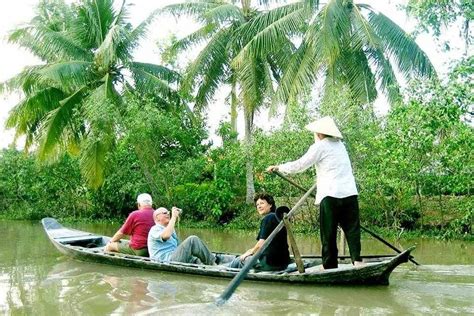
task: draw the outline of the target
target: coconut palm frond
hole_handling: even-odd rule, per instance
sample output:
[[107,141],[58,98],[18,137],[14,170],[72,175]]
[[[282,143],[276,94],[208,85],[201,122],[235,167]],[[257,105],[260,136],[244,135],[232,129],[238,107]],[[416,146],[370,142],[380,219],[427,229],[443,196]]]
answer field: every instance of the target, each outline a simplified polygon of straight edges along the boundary
[[375,67],[375,74],[380,88],[382,92],[387,95],[390,104],[395,104],[402,99],[400,92],[400,87],[392,67],[388,59],[384,56],[383,52],[379,49],[368,49],[369,57]]
[[[117,52],[117,48],[126,34],[122,27],[118,25],[114,25],[109,31],[101,44],[98,48],[95,54],[94,60],[95,64],[107,69],[113,64],[114,64],[118,56]],[[131,56],[121,56],[124,60]]]
[[389,56],[395,60],[399,69],[406,78],[411,74],[414,74],[425,77],[436,75],[434,67],[427,56],[407,33],[391,20],[381,13],[370,11],[369,14],[369,21],[375,32],[381,39],[383,43],[384,51],[388,52]]
[[91,71],[94,63],[83,61],[64,61],[66,62],[61,62],[47,65],[37,72],[43,77],[50,80],[63,87],[67,90],[71,88],[75,90],[74,87],[86,85],[91,80],[93,75]]
[[246,57],[249,53],[256,54],[261,56],[278,48],[278,44],[282,39],[292,35],[300,30],[306,19],[306,12],[302,3],[296,3],[273,10],[259,16],[252,21],[241,26],[235,32],[241,35],[239,39],[244,45],[234,60],[234,62],[237,66],[245,61]]
[[107,153],[112,149],[113,143],[111,139],[103,135],[99,136],[88,135],[81,145],[80,166],[82,174],[87,181],[90,187],[97,188],[101,186],[104,180],[105,174],[105,165]]
[[16,128],[20,134],[25,134],[29,132],[35,132],[31,130],[31,125],[36,125],[52,110],[58,107],[61,100],[65,98],[64,94],[61,90],[54,88],[47,88],[30,95],[13,107],[5,124],[7,128]]
[[231,23],[234,21],[240,24],[245,22],[245,17],[241,9],[232,4],[224,3],[220,5],[210,9],[205,12],[202,16],[206,21],[208,23],[214,23],[219,25]]
[[66,34],[62,32],[53,31],[45,27],[38,25],[35,25],[15,30],[9,34],[8,41],[18,45],[28,50],[43,61],[52,62],[67,58],[87,60],[91,60],[93,55],[91,53],[80,46]]
[[264,103],[265,97],[271,88],[271,81],[269,73],[263,60],[258,58],[249,58],[245,64],[241,68],[237,69],[238,76],[241,87],[241,96],[243,100],[243,105],[249,113],[253,113],[256,109]]
[[170,14],[176,17],[187,16],[193,17],[195,19],[204,23],[206,20],[204,17],[205,13],[212,9],[217,7],[221,5],[221,3],[217,3],[208,1],[204,2],[191,2],[175,4],[169,5],[164,7],[161,12]]
[[130,68],[137,90],[148,94],[155,93],[162,97],[178,98],[177,92],[169,84],[177,81],[178,75],[171,70],[165,71],[165,67],[156,66],[148,64],[138,63],[134,63]]
[[175,42],[163,52],[165,56],[177,56],[178,52],[185,51],[193,47],[208,41],[210,37],[218,31],[217,25],[211,23],[205,25],[201,28],[185,37]]
[[[209,68],[211,67],[215,68],[215,64],[219,62],[227,64],[229,57],[227,47],[228,43],[231,38],[232,28],[225,28],[214,34],[214,35],[192,63],[187,68],[183,80],[182,89],[188,93],[192,91],[193,83],[200,78],[205,75]],[[205,99],[209,100],[210,96]],[[224,68],[224,65],[220,66]]]
[[135,47],[137,47],[140,40],[144,38],[145,38],[146,34],[151,23],[153,23],[158,15],[161,13],[161,9],[156,9],[144,20],[135,28],[130,32],[129,39],[129,45]]
[[57,158],[58,148],[64,145],[62,137],[63,134],[68,125],[73,118],[73,111],[81,102],[83,100],[85,91],[87,91],[87,87],[82,87],[76,91],[76,92],[65,99],[60,101],[60,106],[54,110],[50,111],[40,127],[42,130],[40,144],[38,152],[38,157],[42,160],[54,160]]
[[200,75],[200,83],[196,93],[195,102],[195,107],[198,111],[208,106],[209,103],[212,99],[212,97],[219,87],[222,84],[226,81],[227,77],[227,71],[229,67],[228,62],[228,56],[225,54],[216,54],[210,61],[206,66],[206,71]]
[[274,77],[277,82],[280,82],[282,76],[283,76],[284,72],[287,68],[290,60],[289,56],[292,56],[297,49],[293,42],[287,37],[282,37],[280,41],[276,50],[272,51],[266,56]]
[[282,2],[286,2],[286,0],[283,1],[279,0],[259,0],[256,2],[260,5],[264,5],[263,6],[267,7],[273,4],[280,4]]
[[285,72],[281,80],[274,99],[275,102],[279,102],[286,103],[290,100],[297,100],[299,96],[305,95],[309,91],[319,75],[320,68],[322,64],[322,60],[320,54],[312,49],[309,49],[307,44],[304,41],[292,56],[289,62]]
[[332,81],[349,87],[350,94],[353,100],[357,100],[361,104],[367,104],[373,102],[377,96],[377,92],[375,88],[375,79],[372,73],[366,56],[363,51],[345,51],[335,63],[336,73],[328,72],[326,79],[326,81]]
[[126,1],[122,1],[122,3],[119,10],[115,13],[114,17],[115,16],[113,21],[110,26],[115,25],[124,25],[128,24],[128,20],[130,19],[130,14],[128,8],[130,5],[134,5],[132,4],[126,4]]
[[93,92],[84,103],[84,108],[83,113],[89,124],[87,132],[81,144],[81,150],[80,163],[81,171],[90,186],[94,188],[101,186],[104,180],[105,164],[106,156],[112,149],[115,143],[117,128],[121,121],[121,115],[114,104],[117,94],[113,87],[112,83],[111,76],[107,75],[104,79],[104,83],[96,89]]
[[83,116],[85,117],[88,125],[88,134],[93,130],[102,132],[106,134],[111,132],[110,137],[115,137],[115,127],[120,118],[120,114],[116,105],[117,100],[119,97],[112,84],[112,76],[106,75],[104,78],[103,84],[99,86],[91,92],[83,102],[82,111]]
[[320,50],[325,57],[329,65],[333,64],[338,55],[342,53],[350,38],[351,32],[350,9],[343,5],[344,1],[340,0],[334,0],[325,5],[318,14],[314,22],[309,26],[309,30],[306,34],[305,41],[314,49]]
[[157,77],[167,81],[167,82],[171,83],[175,83],[179,81],[180,79],[180,74],[177,72],[171,69],[164,66],[149,63],[133,62],[130,64],[136,69],[141,69],[147,72],[152,74]]
[[113,7],[113,0],[90,0],[92,1],[83,2],[78,8],[77,20],[73,26],[73,32],[83,45],[91,49],[99,47],[107,35],[109,29],[112,27],[116,17],[115,11]]
[[370,24],[362,13],[359,6],[355,5],[351,13],[351,19],[353,28],[353,33],[351,39],[351,47],[355,50],[363,49],[366,47],[376,48],[377,47],[381,47],[382,42],[375,32]]
[[0,83],[0,93],[11,93],[15,91],[21,89],[25,94],[34,93],[31,91],[36,91],[38,88],[43,89],[45,85],[44,86],[44,81],[38,72],[45,66],[41,65],[39,66],[29,66],[25,67],[22,71],[13,77],[9,79],[4,82]]

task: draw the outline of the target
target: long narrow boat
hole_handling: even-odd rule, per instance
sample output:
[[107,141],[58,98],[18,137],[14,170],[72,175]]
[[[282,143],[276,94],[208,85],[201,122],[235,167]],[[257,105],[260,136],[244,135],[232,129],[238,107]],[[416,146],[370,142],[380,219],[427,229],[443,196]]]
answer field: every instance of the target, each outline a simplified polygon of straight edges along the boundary
[[[53,218],[43,218],[42,223],[46,233],[53,244],[61,253],[79,260],[128,267],[199,275],[226,278],[233,278],[240,270],[219,265],[215,266],[202,265],[173,262],[161,262],[138,256],[104,252],[104,248],[110,237],[95,234],[64,227]],[[366,264],[360,267],[355,267],[342,257],[338,269],[320,270],[321,258],[307,256],[303,258],[305,269],[305,273],[299,273],[294,262],[285,271],[267,272],[252,270],[247,274],[246,279],[250,280],[295,283],[318,284],[369,284],[388,285],[391,272],[399,265],[408,261],[411,251],[416,247],[412,247],[395,256],[362,256]]]

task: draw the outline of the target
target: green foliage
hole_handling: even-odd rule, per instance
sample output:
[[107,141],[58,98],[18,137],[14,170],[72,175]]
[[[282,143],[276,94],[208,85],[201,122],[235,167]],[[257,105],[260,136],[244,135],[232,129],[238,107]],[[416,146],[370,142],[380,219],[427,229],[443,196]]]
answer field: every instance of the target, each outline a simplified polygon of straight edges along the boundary
[[217,180],[217,181],[198,183],[187,183],[183,185],[178,185],[173,188],[171,203],[174,205],[180,205],[185,211],[183,215],[185,219],[190,219],[201,221],[203,220],[214,223],[226,222],[230,218],[232,218],[235,210],[238,205],[237,198],[231,189],[230,185],[224,180]]
[[83,183],[79,170],[77,160],[65,156],[54,165],[46,166],[38,165],[32,156],[14,150],[6,149],[0,152],[0,216],[19,219],[32,219],[36,220],[46,216],[53,216],[61,218],[72,217],[76,218],[81,217],[86,218],[91,216],[90,203],[87,198],[88,192]]
[[[408,14],[416,18],[421,29],[426,32],[431,30],[437,38],[439,37],[443,28],[453,24],[457,19],[461,18],[468,23],[463,27],[469,27],[469,21],[473,20],[474,12],[474,4],[469,0],[422,0],[409,0],[406,6],[406,10]],[[469,29],[465,31],[469,33]]]
[[165,201],[169,200],[172,186],[179,184],[196,181],[200,176],[199,172],[202,168],[202,155],[207,148],[203,143],[207,135],[203,120],[189,112],[186,107],[177,107],[171,110],[161,106],[153,100],[132,95],[127,95],[128,110],[125,121],[126,133],[123,142],[127,144],[127,148],[133,148],[139,161],[139,165],[149,185],[155,199]]

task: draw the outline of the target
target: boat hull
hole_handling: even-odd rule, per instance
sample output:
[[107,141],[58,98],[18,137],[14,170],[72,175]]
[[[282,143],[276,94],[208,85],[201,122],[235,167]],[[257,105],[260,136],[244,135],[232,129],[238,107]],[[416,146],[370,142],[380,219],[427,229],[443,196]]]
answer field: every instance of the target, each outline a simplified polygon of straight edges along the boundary
[[[233,278],[240,270],[219,266],[211,266],[173,262],[162,262],[154,261],[149,258],[113,253],[104,252],[103,248],[110,238],[103,236],[77,230],[65,228],[53,218],[43,218],[42,223],[46,233],[53,244],[61,253],[78,260],[125,267],[181,273],[223,278]],[[370,285],[388,285],[391,272],[399,265],[407,262],[413,247],[396,256],[376,258],[372,257],[364,266],[356,268],[350,264],[340,264],[338,269],[321,270],[317,264],[321,262],[316,258],[303,258],[307,267],[305,273],[300,273],[291,267],[284,271],[274,272],[250,271],[245,279],[257,281],[310,284]]]

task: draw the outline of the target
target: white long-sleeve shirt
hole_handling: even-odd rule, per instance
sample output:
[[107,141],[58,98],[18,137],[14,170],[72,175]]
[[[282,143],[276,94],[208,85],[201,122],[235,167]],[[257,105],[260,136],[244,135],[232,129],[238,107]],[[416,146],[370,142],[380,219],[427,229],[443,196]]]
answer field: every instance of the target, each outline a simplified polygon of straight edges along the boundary
[[300,159],[282,164],[278,166],[279,171],[285,174],[299,173],[304,171],[314,164],[316,167],[316,179],[317,183],[316,204],[319,204],[324,197],[328,196],[338,198],[342,198],[358,194],[349,157],[346,149],[343,143],[338,139],[326,137],[326,138],[316,141]]

